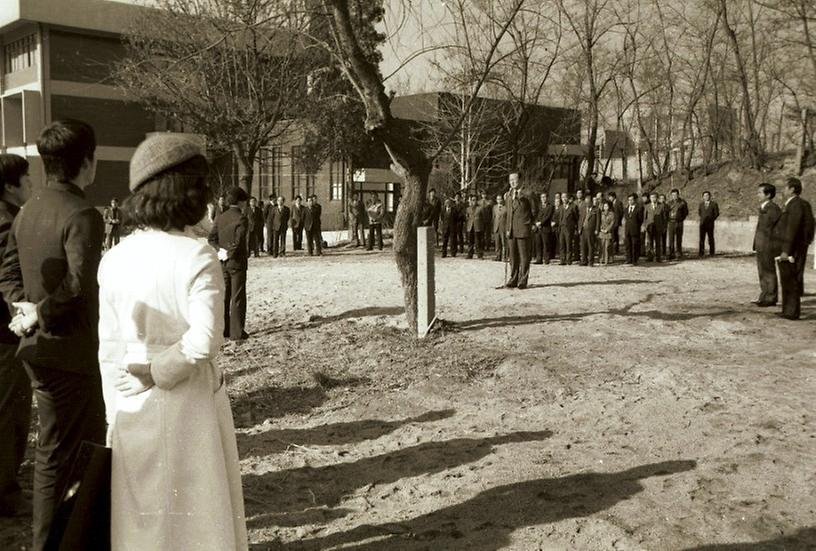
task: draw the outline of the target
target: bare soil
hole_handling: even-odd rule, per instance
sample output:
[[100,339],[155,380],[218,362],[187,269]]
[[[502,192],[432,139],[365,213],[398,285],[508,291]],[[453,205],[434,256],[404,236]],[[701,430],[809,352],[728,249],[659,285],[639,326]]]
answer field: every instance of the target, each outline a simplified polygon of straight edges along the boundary
[[[816,550],[816,347],[814,343],[816,296],[804,297],[804,320],[791,323],[748,303],[758,295],[755,263],[752,257],[726,257],[633,267],[533,266],[529,290],[495,290],[503,281],[505,265],[491,260],[437,259],[437,306],[441,323],[428,339],[418,341],[405,334],[398,275],[390,254],[334,251],[321,258],[258,259],[249,269],[249,342],[224,350],[237,428],[252,549],[293,551],[328,549],[383,550]],[[22,549],[29,541],[26,527],[0,526],[2,549]],[[816,291],[816,274],[808,270],[805,291]]]

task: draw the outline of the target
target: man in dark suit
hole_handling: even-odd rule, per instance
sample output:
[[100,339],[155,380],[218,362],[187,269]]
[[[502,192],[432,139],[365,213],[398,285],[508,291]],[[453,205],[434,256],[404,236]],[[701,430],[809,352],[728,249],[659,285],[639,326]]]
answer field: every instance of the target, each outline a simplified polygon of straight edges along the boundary
[[643,221],[643,212],[642,208],[638,203],[638,198],[637,194],[632,194],[628,196],[628,204],[624,211],[624,232],[626,259],[626,264],[636,265],[640,254],[640,247],[641,229]]
[[384,213],[384,207],[378,195],[374,194],[371,203],[367,209],[367,213],[369,220],[369,232],[367,250],[373,250],[376,236],[379,251],[383,249],[383,243],[382,232]]
[[448,253],[448,247],[450,243],[450,253],[452,257],[456,257],[458,246],[459,224],[459,214],[452,199],[446,199],[440,217],[442,236],[442,258],[446,257]]
[[304,229],[305,213],[304,215],[305,207],[302,203],[302,198],[300,195],[296,195],[293,201],[293,206],[290,213],[290,224],[292,229],[293,239],[293,250],[302,250],[302,244]]
[[305,207],[303,211],[303,226],[305,233],[307,245],[307,251],[309,256],[315,255],[322,256],[322,240],[319,229],[319,219],[320,213],[318,207],[315,205],[313,197],[309,196]]
[[560,262],[561,265],[570,265],[573,260],[573,254],[577,252],[574,248],[573,235],[577,232],[578,216],[579,210],[575,207],[572,196],[564,195],[565,202],[562,207],[561,216],[559,222],[560,232],[559,236]]
[[311,196],[312,200],[312,223],[313,237],[316,248],[316,252],[317,256],[322,256],[323,239],[322,238],[322,206],[318,203],[318,195],[314,194]]
[[276,258],[282,256],[286,256],[286,236],[290,215],[290,209],[286,206],[284,197],[280,196],[276,198],[276,203],[270,210],[269,215],[271,219],[272,243],[272,256]]
[[650,200],[645,209],[643,224],[643,229],[646,233],[648,246],[647,258],[651,261],[662,262],[663,250],[663,241],[662,236],[665,232],[666,222],[666,216],[664,206],[659,203],[658,195],[655,191],[650,194]]
[[478,203],[483,220],[483,227],[485,228],[483,234],[483,241],[484,249],[488,249],[493,246],[492,239],[492,233],[490,229],[492,225],[492,216],[493,202],[487,195],[486,191],[482,190],[479,195],[480,197]]
[[467,259],[473,259],[474,251],[479,259],[483,259],[484,243],[484,237],[485,219],[483,207],[478,204],[475,196],[470,196],[468,200],[470,205],[466,208],[465,229],[468,239],[468,250]]
[[68,480],[76,454],[83,440],[103,444],[105,435],[105,415],[98,361],[98,313],[99,307],[97,275],[104,236],[103,216],[85,199],[83,190],[93,182],[96,168],[94,132],[89,125],[78,121],[55,121],[43,129],[37,144],[47,178],[47,187],[38,189],[16,217],[9,235],[0,273],[0,290],[4,299],[17,312],[10,326],[21,339],[17,356],[25,365],[38,407],[39,431],[35,463],[33,498],[33,533],[35,550],[43,550],[59,500],[67,489]]
[[225,285],[224,306],[224,336],[235,341],[245,340],[249,337],[245,330],[246,308],[246,275],[248,267],[248,249],[246,244],[248,223],[244,211],[248,197],[246,192],[237,186],[227,191],[226,198],[229,208],[217,218],[207,241],[218,251],[218,256],[221,262]]
[[508,240],[508,245],[511,267],[511,278],[506,282],[505,287],[523,289],[527,287],[531,257],[530,237],[533,219],[532,214],[532,206],[529,199],[522,193],[518,173],[514,173],[509,176],[510,188],[507,199],[506,235]]
[[104,217],[106,235],[105,248],[108,250],[119,243],[121,230],[121,217],[120,210],[118,206],[118,200],[114,197],[110,202],[110,206],[104,210]]
[[494,242],[495,256],[495,261],[504,261],[507,257],[508,252],[507,248],[506,229],[506,208],[503,195],[496,196],[496,203],[492,208],[492,217],[491,224]]
[[717,203],[712,200],[710,192],[706,191],[702,195],[703,199],[698,208],[699,220],[699,255],[702,259],[704,255],[705,243],[706,236],[708,239],[710,257],[715,255],[715,245],[714,236],[715,222],[719,215],[719,209]]
[[[12,320],[10,311],[5,301],[0,301],[0,435],[4,436],[0,444],[0,517],[17,517],[31,514],[30,505],[23,497],[21,487],[18,481],[18,473],[26,452],[31,414],[32,391],[29,379],[22,364],[16,357],[20,338],[8,328]],[[20,208],[27,198],[31,186],[28,173],[29,163],[21,157],[11,154],[0,154],[0,233],[0,260],[5,251],[13,222]]]
[[581,264],[583,266],[592,266],[594,256],[596,235],[600,227],[600,212],[599,207],[595,204],[598,198],[590,198],[588,195],[585,199],[585,206],[581,213],[579,224]]
[[776,191],[775,186],[767,183],[761,183],[758,189],[758,195],[761,202],[753,245],[753,249],[756,253],[757,264],[760,288],[760,295],[755,304],[764,307],[777,305],[778,289],[775,259],[781,251],[778,242],[773,236],[774,229],[781,215],[781,209],[773,201]]
[[681,198],[678,189],[672,189],[670,193],[670,199],[668,203],[668,222],[667,226],[668,238],[668,259],[683,258],[683,252],[682,245],[684,221],[689,214],[687,202]]
[[549,204],[547,193],[542,193],[540,196],[540,202],[533,229],[534,253],[536,258],[535,263],[539,265],[543,263],[549,264],[552,256],[551,237],[554,209],[553,205]]
[[263,241],[264,214],[255,197],[251,197],[247,208],[246,215],[248,223],[248,252],[257,258]]
[[789,177],[786,182],[784,193],[787,198],[780,217],[777,223],[775,232],[781,248],[781,252],[779,256],[779,272],[782,294],[783,307],[781,316],[788,319],[795,320],[800,318],[800,302],[803,291],[803,276],[808,248],[813,239],[814,222],[812,209],[809,203],[801,198],[802,186],[801,181],[794,177]]
[[616,255],[620,253],[620,229],[623,221],[624,203],[619,199],[614,191],[610,191],[607,195],[608,199],[611,204],[611,209],[615,216],[615,224],[612,230],[612,235],[611,242],[613,247],[612,252]]
[[576,191],[575,197],[571,207],[575,214],[576,224],[574,228],[574,233],[572,239],[572,248],[574,259],[575,260],[580,262],[580,227],[579,222],[583,217],[583,211],[585,207],[585,194],[584,190],[580,189]]
[[365,229],[367,225],[367,215],[365,205],[362,198],[362,194],[358,194],[353,198],[349,207],[349,212],[350,224],[354,242],[356,247],[365,246],[366,237],[365,236]]
[[560,193],[554,193],[553,214],[551,222],[551,234],[550,238],[551,248],[551,259],[560,259],[560,249],[559,245],[560,233],[560,222],[562,215],[563,203]]

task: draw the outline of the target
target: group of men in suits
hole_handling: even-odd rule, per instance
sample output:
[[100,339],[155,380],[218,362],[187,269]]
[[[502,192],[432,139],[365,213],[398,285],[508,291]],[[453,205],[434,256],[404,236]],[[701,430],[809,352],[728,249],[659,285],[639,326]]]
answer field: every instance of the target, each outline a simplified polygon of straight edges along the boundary
[[[304,205],[302,197],[298,195],[294,198],[292,207],[287,206],[284,197],[271,194],[268,199],[268,203],[260,202],[254,197],[250,197],[244,213],[247,220],[247,245],[250,255],[259,258],[261,250],[265,250],[266,254],[275,258],[286,256],[286,234],[291,228],[293,249],[297,251],[303,250],[303,240],[305,234],[307,254],[321,256],[323,247],[322,234],[322,208],[316,195],[308,196]],[[221,197],[215,209],[214,222],[218,215],[226,209]]]
[[[768,183],[759,184],[758,191],[760,203],[753,247],[756,256],[760,288],[759,298],[753,303],[761,307],[771,307],[777,305],[779,286],[782,292],[782,317],[793,320],[799,319],[801,312],[801,297],[804,293],[804,272],[808,248],[814,237],[814,218],[811,206],[807,201],[801,198],[802,184],[798,178],[790,177],[786,182],[783,191],[785,202],[781,208],[775,203],[776,187]],[[777,264],[779,275],[777,280]]]

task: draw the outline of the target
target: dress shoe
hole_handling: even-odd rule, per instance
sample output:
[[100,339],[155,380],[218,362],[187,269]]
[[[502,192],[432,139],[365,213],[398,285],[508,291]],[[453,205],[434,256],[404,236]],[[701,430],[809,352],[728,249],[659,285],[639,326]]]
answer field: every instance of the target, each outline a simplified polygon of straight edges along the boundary
[[790,320],[794,321],[799,319],[799,317],[797,316],[789,316],[782,313],[778,313],[777,316],[778,317],[788,320]]
[[519,284],[517,287],[518,289],[523,290],[527,288],[527,285],[525,284]]
[[517,286],[516,284],[510,283],[506,283],[504,287],[507,288],[516,288]]

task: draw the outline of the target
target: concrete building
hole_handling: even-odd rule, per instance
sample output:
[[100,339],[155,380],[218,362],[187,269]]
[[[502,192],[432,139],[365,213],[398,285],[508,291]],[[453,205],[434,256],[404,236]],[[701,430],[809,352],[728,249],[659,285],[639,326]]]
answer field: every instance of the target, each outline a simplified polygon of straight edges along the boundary
[[34,181],[43,183],[44,177],[36,146],[36,139],[44,125],[61,118],[78,118],[92,125],[98,137],[96,182],[87,189],[88,196],[95,204],[105,204],[113,197],[121,197],[127,194],[128,164],[136,145],[149,133],[164,128],[154,115],[128,100],[112,83],[110,78],[112,66],[125,52],[119,34],[133,12],[144,8],[113,1],[93,0],[3,0],[0,4],[0,35],[3,63],[0,85],[0,115],[2,123],[1,151],[22,155],[29,160]]

